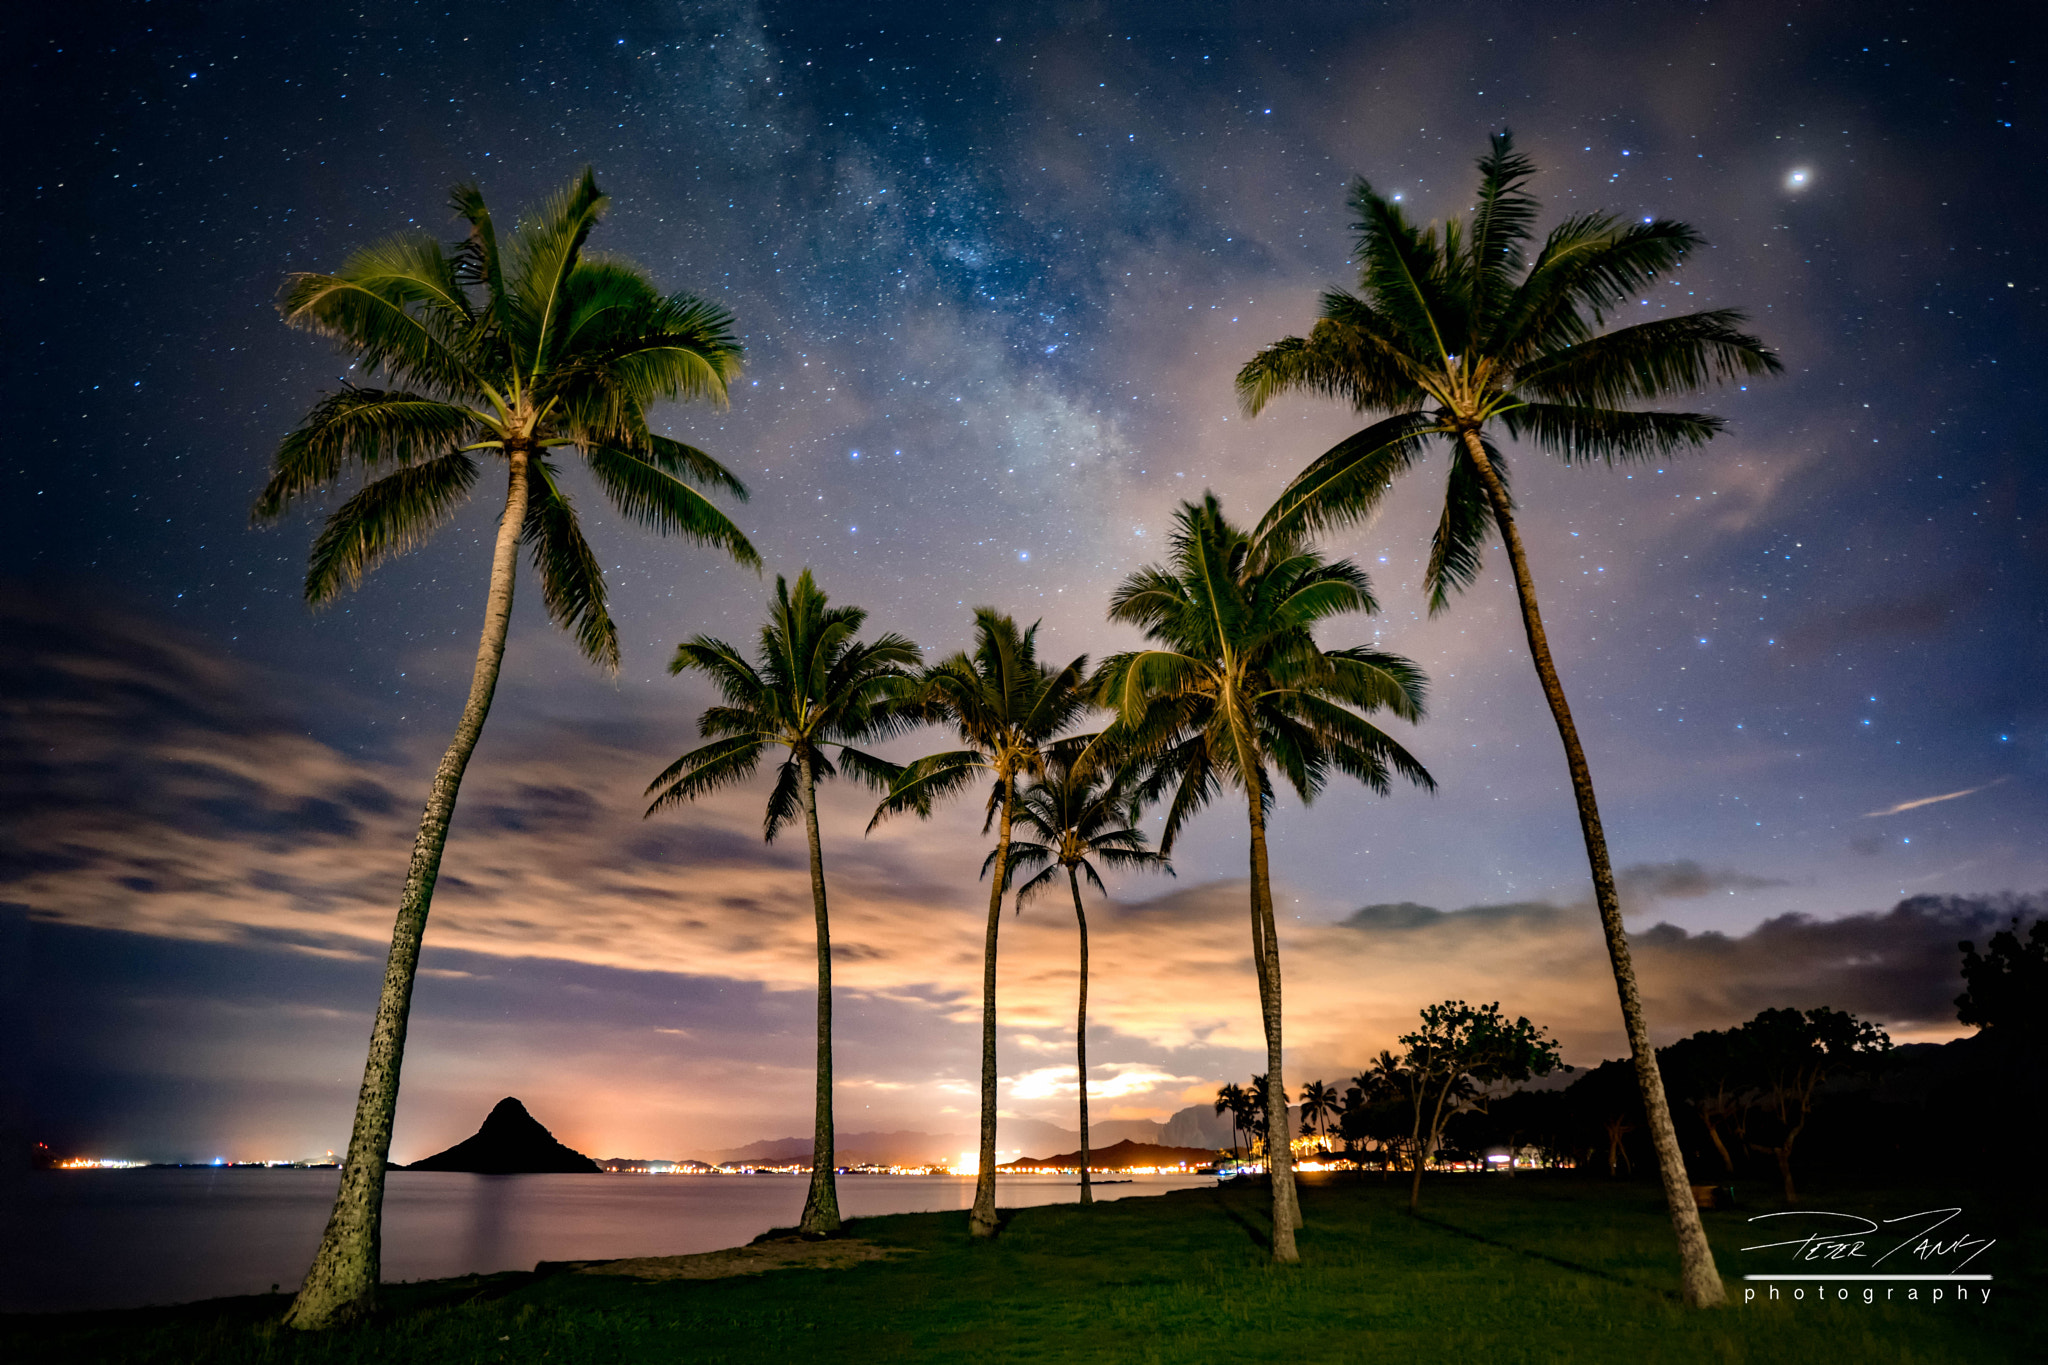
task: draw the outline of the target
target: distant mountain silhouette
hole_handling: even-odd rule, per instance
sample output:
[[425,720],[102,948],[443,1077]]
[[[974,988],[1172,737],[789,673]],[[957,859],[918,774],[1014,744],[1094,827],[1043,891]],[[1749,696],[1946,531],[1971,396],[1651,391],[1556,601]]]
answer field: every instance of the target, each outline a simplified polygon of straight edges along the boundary
[[[1181,1165],[1213,1165],[1217,1158],[1216,1150],[1210,1148],[1165,1146],[1125,1139],[1105,1148],[1090,1148],[1089,1167],[1096,1170],[1121,1170]],[[1004,1164],[1002,1169],[1021,1167],[1074,1167],[1079,1165],[1080,1154],[1078,1150],[1041,1158],[1026,1158]]]
[[[974,1131],[935,1134],[921,1131],[856,1132],[838,1131],[836,1153],[840,1165],[862,1162],[916,1164],[954,1160],[975,1148],[978,1140]],[[1164,1123],[1148,1120],[1103,1120],[1091,1125],[1091,1147],[1105,1149],[1119,1140],[1213,1149],[1230,1146],[1232,1139],[1229,1117],[1215,1115],[1212,1106],[1202,1105],[1182,1109]],[[999,1124],[998,1145],[1002,1152],[1078,1149],[1079,1132],[1040,1119],[1004,1118]],[[809,1161],[813,1151],[812,1136],[760,1140],[734,1149],[699,1154],[709,1161],[732,1163]]]
[[535,1120],[518,1099],[507,1097],[495,1106],[476,1135],[446,1150],[410,1164],[406,1170],[504,1174],[521,1173],[599,1173],[598,1163],[558,1142],[547,1129]]

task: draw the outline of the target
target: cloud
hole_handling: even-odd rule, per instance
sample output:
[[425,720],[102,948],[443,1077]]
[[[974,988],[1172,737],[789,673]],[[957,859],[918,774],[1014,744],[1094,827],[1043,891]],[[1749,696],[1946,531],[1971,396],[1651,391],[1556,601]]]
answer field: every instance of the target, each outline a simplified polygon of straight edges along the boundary
[[1711,870],[1690,859],[1669,862],[1638,864],[1623,868],[1617,875],[1617,888],[1624,902],[1664,899],[1696,899],[1718,891],[1732,892],[1767,889],[1789,885],[1783,880],[1756,876],[1728,869]]
[[[1904,899],[1890,910],[1827,918],[1798,914],[1776,916],[1744,934],[1692,933],[1666,923],[1630,933],[1631,953],[1648,1016],[1660,1044],[1703,1028],[1725,1027],[1768,1007],[1831,1005],[1883,1023],[1900,1039],[1956,1037],[1953,998],[1961,990],[1957,940],[1983,936],[2015,914],[2042,914],[2048,898],[1927,896]],[[1553,1029],[1572,1061],[1622,1055],[1619,1013],[1603,942],[1590,909],[1533,902],[1444,911],[1413,904],[1367,906],[1336,926],[1356,939],[1348,949],[1319,936],[1292,951],[1330,1012],[1304,1046],[1334,1062],[1364,1056],[1410,1025],[1415,1004],[1443,998],[1494,1000]],[[1333,976],[1350,973],[1349,999],[1339,996]]]
[[[1171,1086],[1175,1095],[1188,1086],[1210,1084],[1204,1077],[1180,1076],[1139,1063],[1112,1063],[1090,1067],[1091,1073],[1108,1072],[1100,1078],[1091,1074],[1088,1086],[1090,1098],[1106,1100],[1140,1099]],[[1075,1096],[1078,1089],[1074,1067],[1043,1067],[1004,1081],[1014,1099],[1027,1100]]]
[[[754,1124],[779,1131],[807,1105],[814,917],[800,844],[760,840],[761,785],[643,821],[640,791],[673,742],[674,720],[627,709],[601,727],[544,719],[499,727],[467,776],[433,910],[407,1081],[409,1137],[431,1151],[474,1128],[473,1102],[548,1094],[600,1148],[662,1152],[664,1131],[703,1144]],[[239,969],[253,978],[328,982],[309,994],[284,985],[250,1005],[217,973],[153,1015],[130,1002],[107,1008],[130,1032],[104,1046],[126,1071],[175,1076],[220,1067],[216,1105],[254,1115],[268,1099],[339,1132],[433,750],[366,759],[311,738],[259,672],[208,657],[168,634],[55,615],[32,624],[43,646],[33,667],[11,652],[0,738],[8,810],[7,891],[42,925],[270,964]],[[966,806],[862,836],[872,796],[838,783],[821,798],[832,906],[844,1122],[915,1127],[974,1091],[986,898],[977,813]],[[1619,1055],[1623,1045],[1605,949],[1591,908],[1532,900],[1447,911],[1408,901],[1366,905],[1339,922],[1286,918],[1281,927],[1289,1066],[1297,1078],[1341,1076],[1408,1029],[1421,1005],[1447,998],[1494,1000],[1551,1028],[1575,1062]],[[1691,933],[1663,924],[1631,932],[1639,981],[1659,1041],[1784,1005],[1849,1008],[1908,1037],[1952,1037],[1957,939],[1982,936],[2034,901],[1917,897],[1881,914],[1779,916],[1744,934]],[[1091,1092],[1124,1115],[1162,1117],[1205,1088],[1260,1068],[1263,1054],[1244,882],[1214,879],[1091,906]],[[1072,918],[1034,904],[1001,922],[1001,1022],[1012,1106],[1067,1122],[1076,967]],[[1678,860],[1624,868],[1620,883],[1632,906],[1782,884],[1739,871]],[[177,1104],[168,1092],[139,1111],[162,1122]]]

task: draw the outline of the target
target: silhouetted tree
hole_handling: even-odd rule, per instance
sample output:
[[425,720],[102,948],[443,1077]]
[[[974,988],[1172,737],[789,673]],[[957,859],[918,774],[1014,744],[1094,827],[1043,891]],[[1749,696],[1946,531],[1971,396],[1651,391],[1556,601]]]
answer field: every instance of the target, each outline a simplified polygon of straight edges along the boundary
[[1727,1174],[1736,1173],[1735,1153],[1744,1143],[1750,1103],[1749,1078],[1754,1069],[1747,1036],[1739,1030],[1701,1031],[1659,1050],[1660,1067],[1670,1093],[1689,1106],[1698,1117]]
[[1496,1002],[1476,1007],[1454,999],[1422,1009],[1419,1028],[1398,1038],[1405,1049],[1403,1068],[1412,1074],[1416,1103],[1414,1141],[1416,1158],[1409,1202],[1410,1213],[1418,1209],[1423,1168],[1438,1146],[1446,1117],[1488,1085],[1503,1082],[1518,1082],[1549,1073],[1559,1065],[1558,1044],[1523,1016],[1509,1021]]
[[1642,1096],[1633,1064],[1625,1059],[1600,1063],[1564,1091],[1570,1118],[1571,1141],[1580,1165],[1604,1164],[1610,1179],[1617,1178],[1634,1166],[1626,1141],[1629,1134],[1643,1130]]
[[1350,1108],[1350,1093],[1347,1089],[1346,1133],[1374,1143],[1384,1177],[1399,1161],[1406,1150],[1407,1135],[1413,1131],[1416,1108],[1415,1075],[1405,1069],[1390,1050],[1382,1049],[1367,1069],[1354,1077],[1351,1089],[1359,1092],[1360,1102],[1356,1109]]
[[1986,1031],[2027,1037],[2037,1048],[2048,1031],[2048,919],[2036,919],[2023,940],[2019,933],[2021,922],[2016,916],[2008,929],[1995,931],[1981,956],[1970,940],[1957,945],[1964,956],[1961,969],[1967,988],[1955,1001],[1960,1022]]
[[1757,1092],[1756,1107],[1770,1121],[1761,1127],[1762,1142],[1751,1136],[1749,1145],[1776,1158],[1786,1202],[1797,1201],[1790,1160],[1795,1144],[1811,1116],[1816,1092],[1828,1075],[1850,1068],[1866,1055],[1890,1050],[1890,1039],[1880,1027],[1823,1006],[1812,1010],[1772,1009],[1763,1011],[1739,1029],[1748,1060],[1752,1088]]

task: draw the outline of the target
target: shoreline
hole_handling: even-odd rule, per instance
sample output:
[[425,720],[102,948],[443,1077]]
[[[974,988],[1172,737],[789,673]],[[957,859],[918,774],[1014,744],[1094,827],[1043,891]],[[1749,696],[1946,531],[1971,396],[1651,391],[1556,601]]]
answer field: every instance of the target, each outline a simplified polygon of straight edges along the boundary
[[1429,1359],[1641,1361],[1727,1359],[1983,1362],[2017,1359],[2044,1309],[2037,1192],[1972,1182],[1831,1185],[1816,1178],[1812,1207],[1882,1218],[1917,1208],[1965,1206],[1974,1231],[1998,1240],[1983,1268],[1996,1279],[1988,1301],[1795,1303],[1741,1302],[1746,1248],[1756,1240],[1747,1219],[1776,1205],[1703,1214],[1734,1304],[1711,1314],[1682,1309],[1673,1291],[1667,1214],[1651,1182],[1562,1173],[1554,1178],[1425,1181],[1422,1217],[1407,1215],[1405,1184],[1349,1175],[1304,1178],[1301,1264],[1276,1270],[1267,1253],[1258,1182],[1192,1187],[1085,1207],[1066,1203],[1007,1209],[994,1241],[969,1239],[962,1210],[851,1218],[845,1236],[805,1241],[778,1229],[746,1245],[672,1257],[628,1258],[387,1285],[372,1321],[313,1338],[279,1330],[288,1295],[239,1295],[166,1308],[0,1316],[0,1353],[25,1361],[199,1361],[238,1365],[398,1359],[417,1365],[493,1360],[562,1362],[786,1359],[941,1362],[983,1358],[1187,1362],[1353,1359],[1362,1353]]

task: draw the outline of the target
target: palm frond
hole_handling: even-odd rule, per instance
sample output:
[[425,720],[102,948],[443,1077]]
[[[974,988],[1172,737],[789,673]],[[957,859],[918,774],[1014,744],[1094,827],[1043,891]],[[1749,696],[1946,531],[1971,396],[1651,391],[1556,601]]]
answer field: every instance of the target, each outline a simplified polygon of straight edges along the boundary
[[758,553],[740,530],[699,492],[641,458],[624,450],[601,447],[588,451],[586,461],[600,488],[620,513],[664,535],[678,535],[699,543],[723,549],[739,563],[758,570],[762,564]]
[[679,675],[687,669],[706,673],[730,706],[753,713],[759,710],[759,700],[766,687],[761,677],[735,646],[712,637],[698,635],[678,645],[669,667],[670,675]]
[[616,624],[609,618],[603,570],[583,536],[570,500],[558,485],[557,472],[544,460],[534,460],[530,466],[531,487],[522,538],[540,575],[543,601],[550,621],[572,633],[585,657],[614,673],[620,661]]
[[1779,372],[1782,363],[1754,337],[1740,330],[1745,315],[1735,310],[1709,310],[1646,322],[1609,332],[1530,362],[1516,376],[1516,390],[1529,399],[1610,408],[1698,390],[1712,383]]
[[1320,456],[1292,480],[1261,519],[1253,535],[1260,543],[1277,536],[1313,534],[1369,521],[1374,516],[1396,477],[1412,466],[1426,451],[1426,436],[1441,429],[1441,420],[1433,414],[1412,411],[1382,420],[1346,438]]
[[1597,459],[1610,465],[1663,458],[1704,444],[1726,427],[1722,417],[1700,414],[1603,408],[1582,404],[1531,403],[1502,411],[1501,422],[1512,436],[1532,441],[1571,465]]
[[388,463],[410,465],[471,443],[481,426],[478,416],[466,408],[409,393],[348,386],[322,398],[278,448],[272,475],[252,510],[252,520],[278,519],[299,497],[331,483],[351,461],[371,468]]
[[1687,224],[1662,219],[1618,226],[1608,219],[1605,245],[1589,252],[1559,253],[1540,276],[1532,271],[1531,281],[1538,293],[1553,293],[1570,300],[1572,307],[1586,309],[1595,321],[1603,320],[1614,308],[1639,297],[1657,276],[1672,273],[1688,253],[1705,245],[1701,235]]
[[[1009,847],[1009,860],[1001,880],[1004,891],[1011,890],[1018,872],[1043,867],[1048,871],[1056,870],[1050,865],[1056,859],[1055,850],[1038,843],[1013,839]],[[986,879],[994,868],[999,850],[992,848],[986,856],[981,869],[981,878]]]
[[707,794],[748,780],[756,770],[766,747],[760,735],[735,735],[689,752],[678,758],[650,783],[643,794],[659,794],[644,814],[650,816],[670,807],[692,801]]
[[839,750],[841,764],[845,771],[873,789],[888,792],[903,774],[904,767],[841,743]]
[[1328,753],[1330,764],[1384,796],[1390,789],[1389,768],[1420,788],[1434,792],[1437,783],[1424,766],[1395,739],[1357,713],[1314,696],[1299,697],[1298,712],[1303,721],[1314,728],[1320,746]]
[[747,502],[751,495],[747,485],[710,455],[697,447],[648,432],[640,438],[634,450],[642,459],[674,477],[699,486],[722,490],[739,502]]
[[[1464,590],[1476,580],[1483,563],[1484,548],[1497,529],[1493,510],[1484,482],[1460,441],[1449,444],[1449,464],[1443,505],[1433,537],[1423,584],[1432,616],[1448,608],[1452,592]],[[1488,444],[1486,450],[1497,476],[1507,485],[1508,467]]]
[[1118,654],[1105,661],[1098,686],[1103,703],[1114,710],[1130,736],[1137,733],[1139,720],[1158,697],[1199,687],[1211,671],[1203,660],[1170,650],[1142,650]]
[[801,773],[798,761],[793,756],[778,765],[776,782],[769,796],[764,816],[764,841],[772,843],[782,827],[801,815]]
[[[607,495],[629,518],[718,547],[758,569],[758,554],[733,524],[687,484],[694,481],[745,497],[743,484],[703,450],[648,431],[646,405],[662,397],[723,399],[740,354],[733,321],[725,309],[685,294],[661,295],[638,270],[619,262],[584,258],[583,247],[604,200],[588,169],[501,245],[489,210],[475,185],[454,186],[449,203],[469,227],[467,238],[449,249],[423,233],[401,233],[353,254],[334,273],[299,273],[287,279],[279,304],[288,323],[332,337],[366,374],[394,376],[390,388],[352,387],[323,399],[285,440],[252,514],[259,520],[279,516],[298,499],[332,482],[349,464],[402,466],[398,475],[367,487],[328,520],[309,567],[308,590],[323,600],[385,554],[407,547],[443,518],[477,474],[464,451],[505,446],[516,436],[542,451],[577,446]],[[616,633],[603,609],[603,583],[551,466],[539,466],[523,534],[534,551],[551,616],[574,631],[584,652],[608,664],[616,661]]]
[[1361,410],[1420,405],[1427,395],[1417,382],[1417,369],[1399,329],[1365,301],[1343,290],[1323,294],[1321,315],[1307,338],[1289,337],[1259,352],[1239,370],[1235,383],[1240,404],[1248,415],[1256,415],[1278,396],[1296,392],[1340,399]]
[[351,255],[337,274],[297,273],[288,278],[278,306],[287,323],[335,339],[367,373],[384,373],[449,397],[473,393],[475,384],[468,351],[473,339],[469,302],[456,275],[455,263],[436,240],[424,234],[408,234],[388,239]]
[[971,749],[926,756],[910,763],[892,784],[889,793],[878,806],[868,828],[870,832],[888,817],[907,812],[928,816],[937,801],[966,788],[988,771],[982,755]]
[[450,208],[470,225],[469,235],[453,257],[453,275],[462,286],[482,286],[487,298],[493,304],[505,294],[501,257],[491,214],[475,182],[464,182],[450,188]]
[[1022,885],[1016,887],[1016,905],[1019,913],[1026,903],[1037,899],[1040,895],[1056,886],[1058,875],[1061,869],[1058,863],[1054,862],[1046,865]]
[[1221,783],[1209,746],[1196,736],[1184,741],[1162,755],[1153,768],[1154,776],[1145,783],[1148,797],[1155,799],[1170,792],[1159,841],[1159,853],[1169,857],[1185,825],[1221,792]]
[[413,548],[455,512],[477,482],[479,468],[467,454],[454,453],[404,467],[360,489],[329,517],[312,550],[304,589],[307,600],[317,605],[329,601],[344,588],[356,587],[364,574],[386,558]]
[[1511,133],[1505,129],[1491,138],[1489,152],[1479,159],[1480,182],[1478,203],[1473,213],[1469,245],[1473,308],[1479,332],[1475,340],[1484,340],[1513,294],[1525,263],[1523,244],[1529,240],[1538,209],[1538,201],[1521,187],[1537,170],[1531,159],[1515,150]]
[[1323,683],[1323,691],[1337,700],[1364,711],[1384,710],[1414,723],[1425,715],[1428,689],[1427,679],[1421,668],[1405,657],[1365,646],[1328,650],[1323,655],[1331,670],[1331,677]]
[[1349,203],[1357,217],[1354,225],[1358,235],[1355,253],[1361,260],[1361,283],[1378,311],[1400,330],[1406,352],[1442,365],[1462,351],[1464,311],[1446,274],[1444,254],[1430,238],[1409,224],[1398,205],[1376,192],[1363,177],[1355,179]]
[[538,213],[520,224],[508,278],[508,293],[518,300],[532,330],[525,361],[536,376],[560,343],[568,282],[587,238],[599,219],[605,200],[589,167],[570,185],[545,201]]
[[1366,573],[1350,560],[1327,564],[1308,562],[1289,573],[1283,567],[1261,576],[1260,589],[1251,606],[1274,623],[1276,630],[1292,632],[1301,630],[1334,616],[1354,612],[1369,614],[1377,612],[1378,604]]

